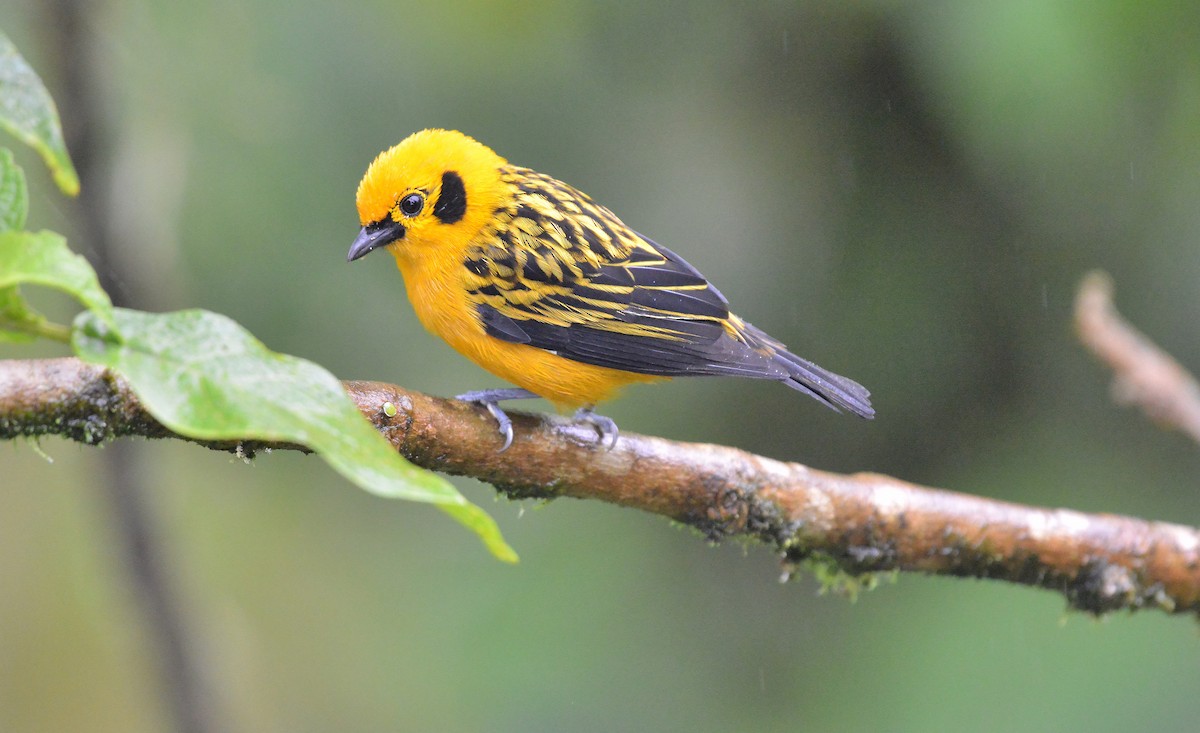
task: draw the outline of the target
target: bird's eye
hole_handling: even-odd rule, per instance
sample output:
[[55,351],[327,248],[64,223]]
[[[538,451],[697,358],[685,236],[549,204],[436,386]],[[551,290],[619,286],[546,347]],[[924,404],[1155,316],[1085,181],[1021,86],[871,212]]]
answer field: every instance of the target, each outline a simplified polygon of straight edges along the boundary
[[399,207],[402,214],[408,217],[413,217],[420,213],[423,207],[425,201],[424,196],[418,193],[412,193],[402,198],[399,203]]

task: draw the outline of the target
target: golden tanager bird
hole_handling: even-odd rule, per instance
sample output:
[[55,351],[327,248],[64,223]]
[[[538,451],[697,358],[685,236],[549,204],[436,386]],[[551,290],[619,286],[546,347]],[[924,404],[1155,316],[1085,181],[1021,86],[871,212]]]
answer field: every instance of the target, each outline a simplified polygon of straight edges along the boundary
[[409,299],[423,325],[483,368],[520,388],[492,389],[459,394],[457,399],[483,404],[498,422],[506,448],[512,443],[512,423],[497,403],[506,400],[543,397],[559,408],[577,408],[576,418],[591,423],[612,446],[618,433],[614,422],[591,409],[627,385],[685,376],[734,376],[778,381],[835,409],[844,409],[864,418],[874,417],[868,391],[857,382],[828,371],[789,352],[783,344],[730,312],[726,298],[683,258],[628,227],[615,214],[575,188],[549,176],[511,164],[484,145],[457,131],[430,129],[416,133],[375,157],[361,181],[355,198],[362,228],[347,254],[352,262],[381,247],[391,252],[404,279]]

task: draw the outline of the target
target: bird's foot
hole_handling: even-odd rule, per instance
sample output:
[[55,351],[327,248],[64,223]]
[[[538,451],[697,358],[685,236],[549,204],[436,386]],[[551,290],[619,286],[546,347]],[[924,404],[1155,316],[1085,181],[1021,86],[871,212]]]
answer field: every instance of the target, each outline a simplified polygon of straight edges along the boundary
[[[499,452],[503,452],[511,446],[514,436],[511,419],[497,403],[508,400],[539,398],[537,394],[521,388],[501,388],[474,391],[457,395],[454,399],[481,405],[496,419],[498,430],[505,439]],[[598,435],[600,443],[607,449],[615,447],[619,433],[616,423],[610,418],[594,413],[591,407],[581,407],[575,413],[572,419],[576,422],[586,423],[594,428]]]
[[612,419],[594,412],[591,407],[582,407],[575,412],[573,419],[578,422],[585,422],[594,427],[598,434],[600,442],[608,451],[615,447],[619,433],[616,423]]
[[512,421],[497,403],[506,400],[538,398],[536,394],[520,388],[500,388],[474,391],[457,395],[454,399],[480,405],[486,408],[489,413],[497,422],[499,431],[504,437],[504,442],[499,452],[503,452],[509,448],[513,441],[513,434]]

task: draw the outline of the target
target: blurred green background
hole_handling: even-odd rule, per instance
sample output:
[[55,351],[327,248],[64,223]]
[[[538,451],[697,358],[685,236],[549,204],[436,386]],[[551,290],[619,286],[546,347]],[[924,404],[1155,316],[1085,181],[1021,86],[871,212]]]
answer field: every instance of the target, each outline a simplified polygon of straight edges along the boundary
[[[415,130],[436,125],[464,130],[510,159],[573,183],[709,274],[744,316],[821,364],[867,384],[880,415],[872,424],[837,415],[770,383],[702,379],[637,390],[603,409],[626,430],[724,444],[836,471],[869,470],[1002,499],[1200,524],[1198,448],[1110,402],[1107,374],[1076,343],[1069,316],[1075,287],[1089,268],[1111,272],[1122,312],[1187,365],[1200,369],[1200,5],[1174,2],[477,2],[469,3],[108,0],[91,4],[89,56],[105,118],[82,121],[64,98],[50,1],[0,3],[0,24],[46,80],[67,122],[106,130],[105,180],[84,180],[83,197],[105,195],[118,245],[111,274],[151,310],[199,306],[234,316],[272,348],[316,360],[343,378],[382,379],[443,396],[499,383],[420,330],[389,257],[344,263],[357,226],[353,190],[372,156]],[[267,454],[252,464],[183,444],[135,443],[161,548],[203,674],[211,716],[227,731],[979,730],[1188,730],[1200,716],[1200,646],[1193,621],[1153,612],[1098,621],[1065,612],[1059,596],[1001,584],[904,576],[857,599],[820,596],[811,577],[780,585],[776,560],[760,547],[716,546],[658,518],[594,503],[512,504],[471,481],[455,482],[496,516],[523,562],[505,567],[436,510],[368,497],[307,456]],[[0,731],[162,731],[170,728],[163,679],[116,543],[99,450],[49,440],[0,444]],[[60,198],[32,153],[17,151],[33,186],[31,224],[72,235],[74,202]],[[0,357],[62,354],[23,346]],[[71,305],[49,299],[47,307],[69,318]]]

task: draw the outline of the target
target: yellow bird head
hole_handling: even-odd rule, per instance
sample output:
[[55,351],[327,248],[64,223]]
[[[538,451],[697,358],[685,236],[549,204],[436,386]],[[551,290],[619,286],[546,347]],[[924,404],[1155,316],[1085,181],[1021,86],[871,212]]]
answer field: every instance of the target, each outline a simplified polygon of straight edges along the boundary
[[387,247],[399,256],[401,249],[420,249],[422,245],[443,245],[454,240],[463,244],[484,225],[504,193],[499,170],[507,162],[489,148],[460,132],[428,128],[414,134],[379,155],[370,165],[358,187],[356,202],[362,228],[347,256],[351,262],[378,248]]

